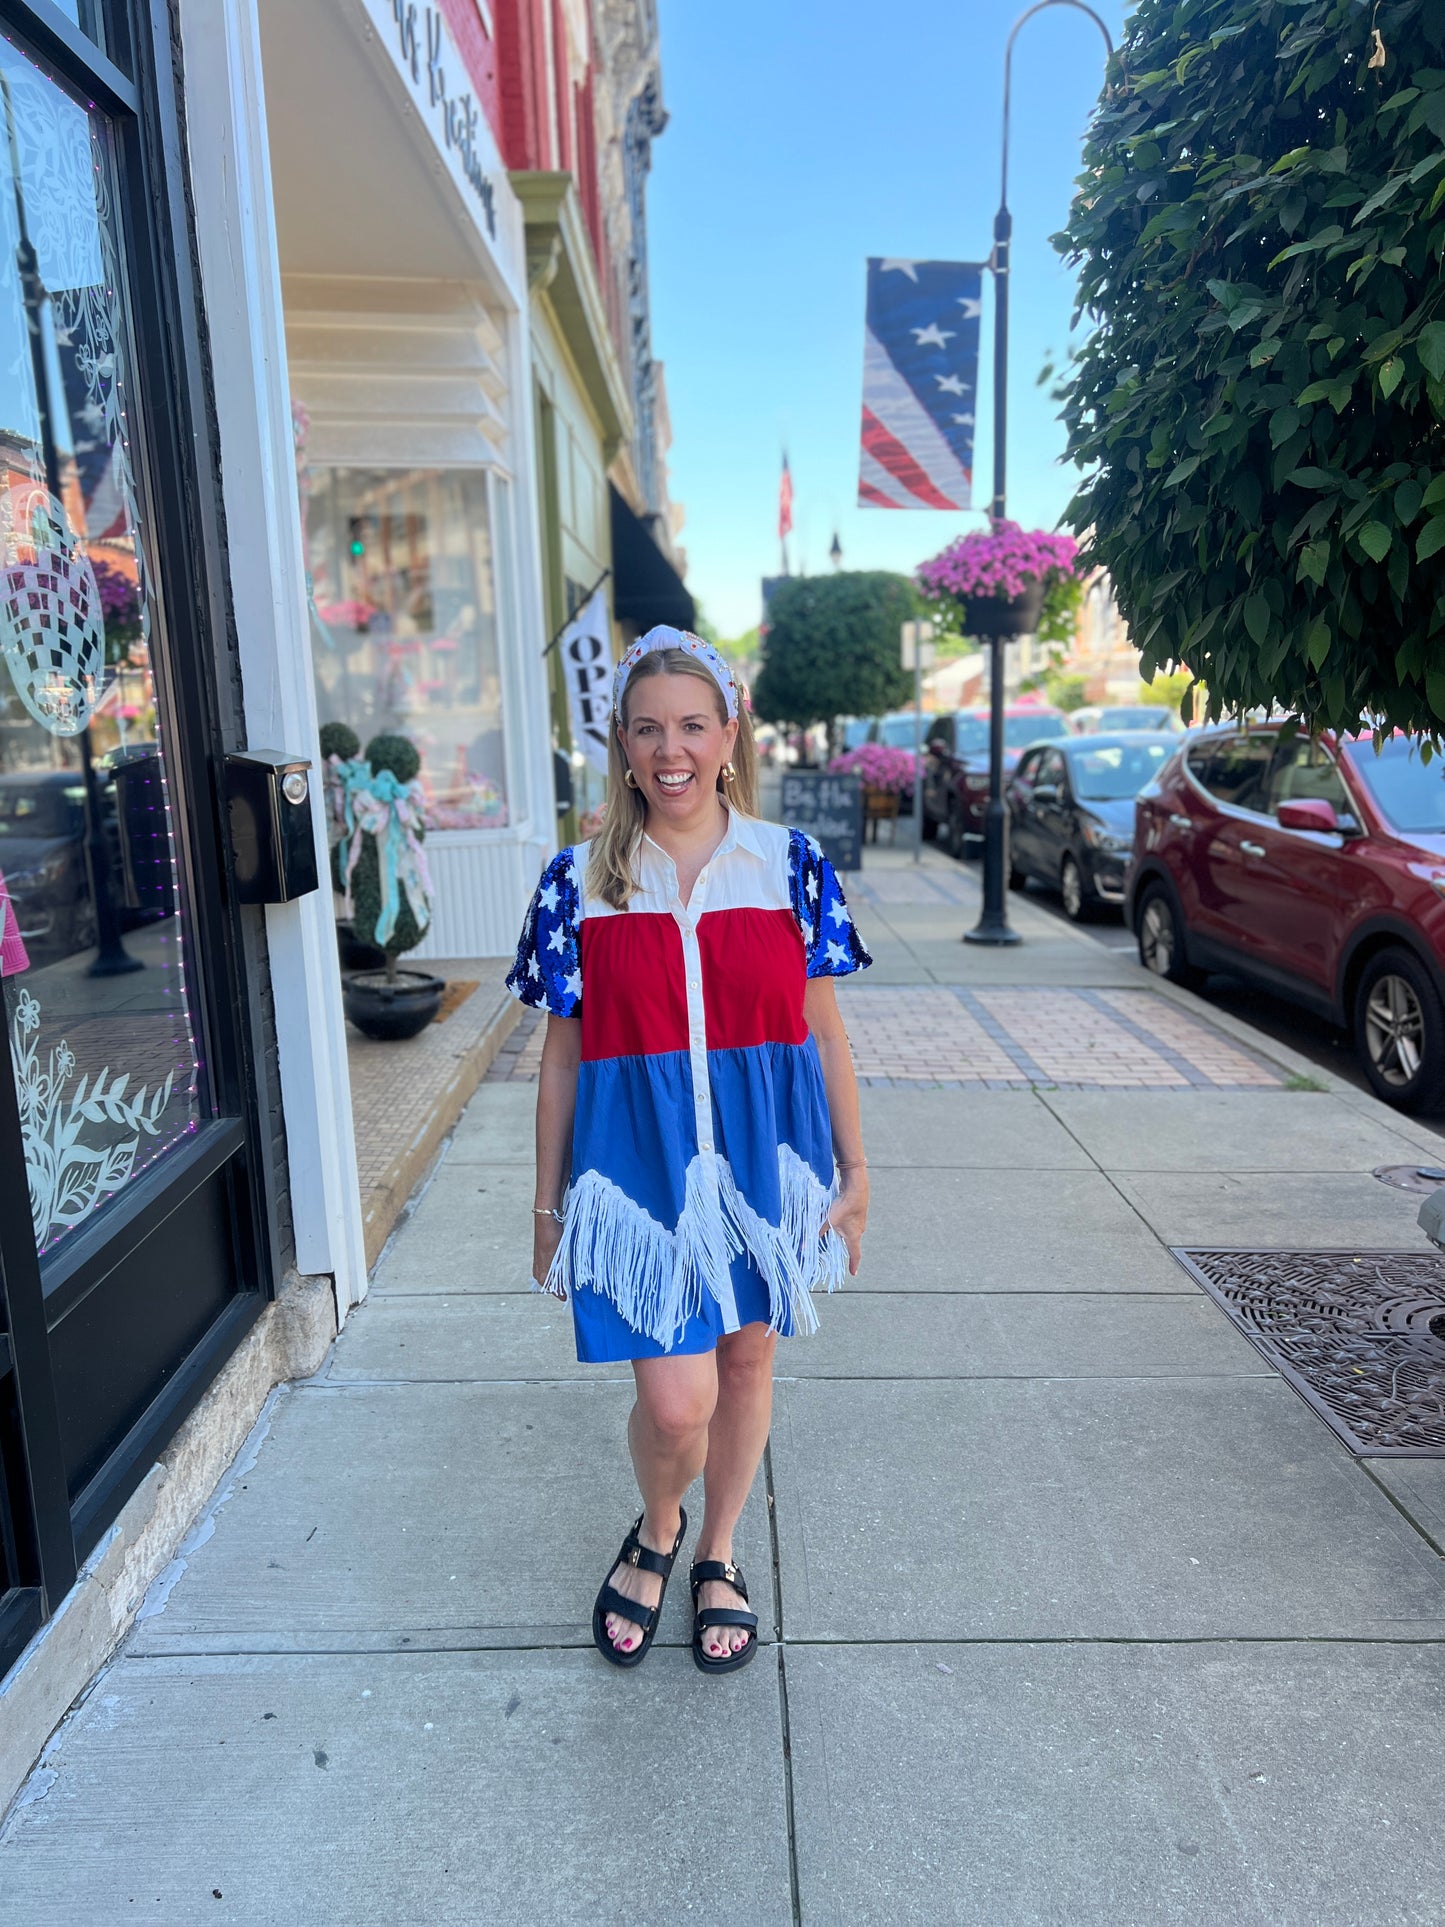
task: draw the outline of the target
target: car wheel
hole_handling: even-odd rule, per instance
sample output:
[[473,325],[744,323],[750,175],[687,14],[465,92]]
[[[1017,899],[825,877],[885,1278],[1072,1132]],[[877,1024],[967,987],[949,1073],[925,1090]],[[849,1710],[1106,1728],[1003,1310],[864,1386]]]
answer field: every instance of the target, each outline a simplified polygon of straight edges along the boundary
[[1072,922],[1085,922],[1090,914],[1091,903],[1078,862],[1071,853],[1066,853],[1062,861],[1060,876],[1060,889],[1065,913]]
[[1174,983],[1187,984],[1197,979],[1197,973],[1188,965],[1185,926],[1169,891],[1159,882],[1147,885],[1141,896],[1136,914],[1136,933],[1140,963],[1150,972]]
[[1355,1043],[1362,1067],[1375,1094],[1394,1107],[1409,1112],[1440,1110],[1445,1103],[1445,1010],[1428,969],[1409,951],[1398,947],[1380,953],[1366,965],[1355,996]]

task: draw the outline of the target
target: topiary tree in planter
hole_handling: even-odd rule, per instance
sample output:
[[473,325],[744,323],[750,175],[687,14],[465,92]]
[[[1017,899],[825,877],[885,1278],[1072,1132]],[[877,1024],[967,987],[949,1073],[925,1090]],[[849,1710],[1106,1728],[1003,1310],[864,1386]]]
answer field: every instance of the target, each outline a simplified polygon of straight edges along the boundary
[[359,940],[372,943],[384,954],[384,971],[359,971],[343,980],[347,1016],[370,1036],[391,1038],[415,1035],[434,1015],[444,987],[443,980],[425,972],[398,970],[398,959],[423,941],[431,920],[432,888],[423,847],[425,824],[419,754],[407,737],[383,732],[366,745],[364,764],[351,763],[346,785],[344,875],[347,905]]

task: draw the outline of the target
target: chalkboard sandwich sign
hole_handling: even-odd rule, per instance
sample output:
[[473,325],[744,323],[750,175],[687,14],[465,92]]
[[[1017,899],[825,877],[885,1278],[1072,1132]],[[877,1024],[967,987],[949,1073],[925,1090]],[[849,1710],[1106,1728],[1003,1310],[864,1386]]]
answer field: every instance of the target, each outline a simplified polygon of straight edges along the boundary
[[840,873],[862,868],[863,803],[861,779],[855,774],[831,774],[821,770],[787,769],[782,776],[781,812],[784,823],[813,835],[832,864]]

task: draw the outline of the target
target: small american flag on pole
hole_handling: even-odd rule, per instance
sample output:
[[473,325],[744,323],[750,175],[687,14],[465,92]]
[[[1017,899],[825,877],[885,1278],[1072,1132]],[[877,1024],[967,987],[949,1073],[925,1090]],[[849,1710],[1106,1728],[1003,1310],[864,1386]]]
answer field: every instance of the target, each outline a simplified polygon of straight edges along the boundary
[[970,507],[983,268],[979,264],[869,258],[868,268],[859,506],[958,510]]
[[792,507],[793,497],[793,488],[787,454],[783,453],[780,483],[778,519],[778,532],[780,540],[785,540],[793,527]]

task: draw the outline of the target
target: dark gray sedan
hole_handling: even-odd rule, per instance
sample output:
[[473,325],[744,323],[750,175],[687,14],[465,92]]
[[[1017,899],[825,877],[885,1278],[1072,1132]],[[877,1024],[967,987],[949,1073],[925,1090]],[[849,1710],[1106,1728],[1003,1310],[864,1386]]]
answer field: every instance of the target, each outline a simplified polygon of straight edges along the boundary
[[1154,779],[1181,744],[1179,734],[1130,732],[1085,737],[1035,745],[1023,755],[1008,784],[1010,885],[1018,889],[1031,877],[1060,891],[1067,916],[1081,922],[1103,905],[1118,906],[1123,902],[1125,874],[1132,849],[1135,796]]

